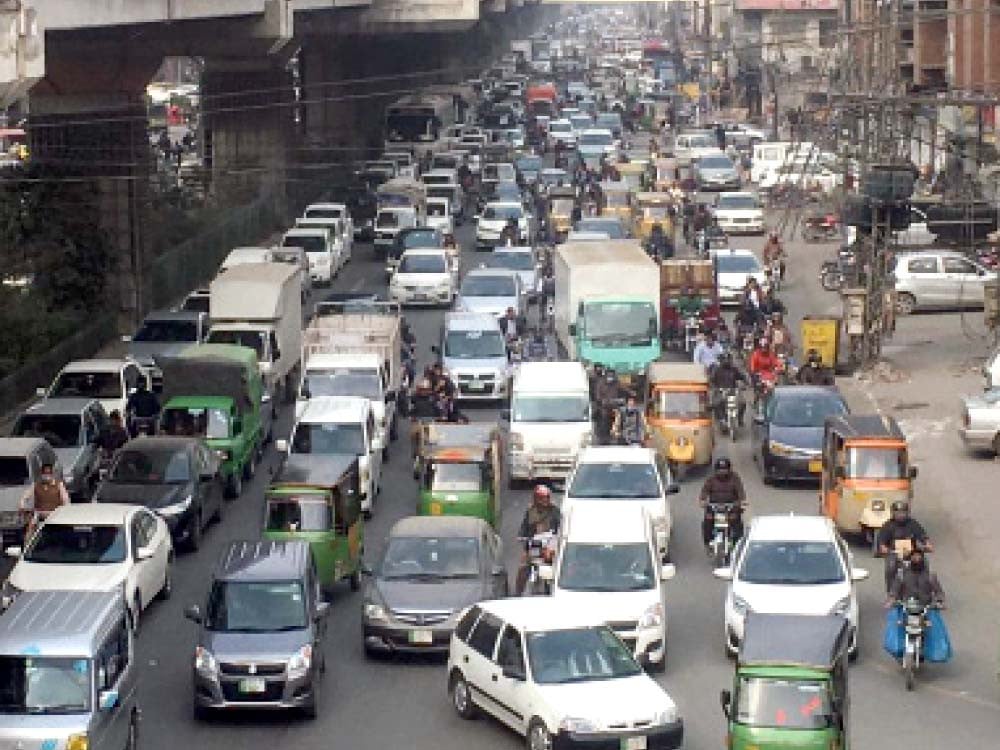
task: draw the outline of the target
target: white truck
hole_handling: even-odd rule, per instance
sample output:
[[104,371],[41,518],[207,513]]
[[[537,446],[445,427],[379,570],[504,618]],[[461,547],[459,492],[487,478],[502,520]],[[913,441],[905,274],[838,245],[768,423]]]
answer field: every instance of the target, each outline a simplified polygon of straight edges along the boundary
[[287,263],[258,263],[237,266],[216,278],[210,285],[209,314],[212,325],[208,343],[236,343],[256,350],[264,384],[275,408],[283,401],[292,401],[299,381],[302,333],[301,268]]
[[389,453],[389,442],[398,436],[398,404],[405,395],[401,350],[401,329],[402,317],[399,305],[392,303],[367,303],[363,309],[350,308],[330,313],[322,309],[302,334],[302,355],[303,369],[296,411],[301,412],[311,398],[330,396],[361,396],[371,401],[376,420],[376,436],[380,437],[385,455]]
[[660,329],[660,267],[643,250],[638,240],[600,240],[581,242],[568,242],[558,246],[554,266],[555,288],[555,325],[559,345],[569,356],[587,365],[600,364],[612,368],[626,381],[644,372],[648,363],[659,359],[661,352]]

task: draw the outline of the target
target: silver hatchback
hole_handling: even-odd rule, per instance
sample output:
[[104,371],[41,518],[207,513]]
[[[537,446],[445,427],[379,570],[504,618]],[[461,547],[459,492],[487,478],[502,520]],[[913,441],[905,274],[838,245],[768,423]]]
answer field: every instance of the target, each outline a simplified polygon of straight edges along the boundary
[[984,304],[984,285],[988,280],[996,278],[996,274],[956,251],[922,251],[900,254],[896,259],[894,272],[897,295],[897,311],[901,314],[909,314],[917,310],[932,309],[982,308]]

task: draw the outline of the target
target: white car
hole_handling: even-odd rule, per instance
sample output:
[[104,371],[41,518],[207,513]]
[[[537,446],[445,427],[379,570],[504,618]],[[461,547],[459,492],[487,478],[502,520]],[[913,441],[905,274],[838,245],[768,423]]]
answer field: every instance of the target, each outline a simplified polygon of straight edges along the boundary
[[721,192],[714,206],[714,215],[721,229],[727,234],[762,234],[765,230],[764,215],[762,207],[756,195],[750,192]]
[[63,506],[52,512],[24,548],[12,547],[5,550],[6,555],[18,559],[3,587],[4,608],[20,593],[26,591],[65,590],[108,592],[118,590],[123,591],[133,627],[137,626],[141,612],[158,596],[165,600],[172,592],[172,567],[174,555],[169,528],[164,520],[146,508],[132,504],[100,503],[86,503]]
[[[355,229],[354,223],[346,204],[342,203],[316,203],[308,205],[303,212],[303,217],[308,218],[314,218],[341,219],[345,226],[345,233],[349,239],[352,246]],[[348,247],[347,252],[348,260],[352,252],[352,247]]]
[[718,578],[729,581],[724,606],[726,648],[731,653],[737,653],[742,640],[745,615],[750,610],[764,614],[837,615],[845,617],[851,625],[850,653],[855,654],[857,649],[858,607],[854,583],[868,578],[868,570],[852,567],[853,556],[829,518],[818,516],[774,515],[757,517],[751,521],[744,537],[735,548],[730,566],[716,569],[713,574]]
[[566,119],[557,119],[551,121],[548,126],[547,135],[547,147],[551,150],[555,149],[558,144],[570,149],[575,148],[577,143],[577,135],[570,121]]
[[151,374],[132,359],[87,359],[72,361],[64,366],[48,389],[41,388],[37,389],[37,395],[45,399],[66,398],[93,398],[98,400],[108,415],[117,410],[124,418],[128,399],[141,381],[145,382],[148,388],[152,388]]
[[592,126],[578,133],[578,151],[581,157],[588,165],[600,162],[602,158],[615,156],[617,149],[612,131],[607,129],[593,128]]
[[526,299],[522,290],[520,277],[517,273],[504,269],[481,268],[470,270],[464,277],[459,288],[456,303],[456,311],[488,314],[497,319],[504,315],[509,308],[513,308],[518,316],[526,315]]
[[669,559],[669,545],[672,528],[672,511],[666,495],[678,493],[678,486],[660,476],[655,450],[637,446],[587,446],[580,451],[576,466],[567,479],[565,492],[561,506],[563,515],[571,513],[576,506],[598,503],[610,514],[631,507],[641,507],[647,512],[653,527],[658,554],[664,560]]
[[554,566],[541,569],[541,576],[552,581],[552,596],[573,609],[598,612],[632,651],[637,660],[652,671],[662,671],[666,665],[667,622],[663,582],[673,577],[675,570],[673,564],[660,565],[649,517],[643,507],[610,510],[599,503],[577,505],[562,521]]
[[428,197],[426,201],[427,214],[426,219],[426,225],[437,230],[446,235],[454,235],[454,219],[451,209],[450,200],[445,197]]
[[450,306],[456,295],[455,276],[452,271],[452,261],[445,249],[426,248],[406,250],[401,257],[399,264],[391,279],[389,286],[389,299],[402,305],[441,305]]
[[764,268],[753,252],[747,249],[724,249],[711,251],[710,256],[715,261],[717,272],[719,297],[722,305],[738,305],[742,297],[743,291],[751,277],[755,278],[759,285],[763,286],[765,279]]
[[593,610],[573,610],[563,601],[548,597],[526,597],[483,602],[468,609],[461,616],[450,643],[447,668],[449,693],[455,710],[463,719],[473,719],[480,711],[491,715],[527,739],[527,746],[533,750],[557,747],[613,747],[628,750],[652,747],[674,750],[683,744],[683,723],[675,703],[662,687],[647,675],[622,643]]
[[331,251],[338,270],[344,266],[351,258],[353,247],[353,230],[349,231],[346,223],[343,219],[337,218],[300,217],[296,221],[296,228],[326,228],[330,230]]
[[529,220],[523,205],[517,202],[490,202],[485,207],[482,213],[477,219],[476,236],[476,247],[485,249],[492,248],[500,244],[500,237],[509,220],[516,220],[518,227],[518,242],[530,244],[531,238]]
[[329,228],[321,227],[304,228],[296,227],[287,231],[282,240],[282,245],[288,247],[301,247],[306,253],[308,259],[311,279],[315,285],[329,285],[340,270],[339,257],[335,256],[332,233]]

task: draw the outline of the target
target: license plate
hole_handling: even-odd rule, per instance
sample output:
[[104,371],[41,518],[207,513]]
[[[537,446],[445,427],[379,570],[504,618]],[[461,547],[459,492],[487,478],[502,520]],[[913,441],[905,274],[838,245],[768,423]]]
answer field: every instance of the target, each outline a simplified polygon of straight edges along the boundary
[[422,293],[415,293],[412,295],[414,300],[421,301],[425,301],[429,299],[429,295]]
[[239,693],[247,693],[254,694],[265,693],[266,685],[264,678],[246,678],[240,680],[238,684]]
[[476,391],[484,391],[486,388],[486,384],[482,382],[476,381],[470,381],[467,386],[469,390]]
[[630,737],[622,738],[621,745],[621,750],[646,750],[647,746],[647,737],[643,736]]
[[822,460],[813,460],[809,461],[808,468],[809,473],[822,473]]
[[432,631],[426,630],[410,630],[408,636],[409,643],[416,645],[431,645],[433,642],[433,636]]

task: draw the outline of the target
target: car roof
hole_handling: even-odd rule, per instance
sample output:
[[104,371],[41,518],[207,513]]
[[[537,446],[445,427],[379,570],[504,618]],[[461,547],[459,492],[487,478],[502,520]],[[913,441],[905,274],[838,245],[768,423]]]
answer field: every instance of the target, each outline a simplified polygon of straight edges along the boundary
[[400,519],[393,525],[389,533],[390,537],[394,536],[427,537],[475,537],[489,527],[483,519],[467,516],[454,516],[411,516]]
[[403,255],[432,255],[437,256],[444,255],[448,252],[443,248],[421,247],[419,248],[409,248],[405,249]]
[[61,506],[52,512],[45,521],[46,524],[71,525],[124,525],[129,517],[142,506],[123,503],[105,503],[77,503]]
[[79,414],[93,404],[99,404],[98,399],[83,397],[57,397],[55,398],[46,398],[28,407],[23,414],[61,415],[70,414]]
[[488,268],[479,268],[471,269],[465,274],[465,278],[474,277],[499,277],[511,279],[519,278],[518,274],[514,271],[507,269],[486,267]]
[[299,422],[312,424],[328,422],[341,423],[351,423],[360,422],[367,418],[370,408],[370,402],[367,398],[352,396],[316,396],[307,401],[299,418]]
[[486,601],[479,604],[480,608],[495,615],[505,622],[523,631],[534,632],[601,626],[605,624],[600,612],[595,611],[593,607],[587,608],[570,605],[563,598],[543,597],[521,597]]
[[310,548],[306,542],[295,540],[276,541],[272,540],[256,540],[254,541],[233,541],[223,550],[215,570],[215,579],[228,581],[241,580],[271,581],[296,579],[302,576],[308,568],[310,557]]
[[41,444],[48,444],[42,437],[0,437],[0,456],[14,457],[12,456],[24,457],[37,448]]
[[499,327],[496,319],[491,313],[461,312],[450,312],[445,314],[445,320],[444,327],[446,331],[474,331],[495,330],[499,331]]
[[[310,227],[300,226],[296,226],[286,231],[283,236],[293,236],[291,237],[305,236],[324,235],[329,233],[329,228],[324,226],[314,226]],[[340,221],[337,219],[332,219],[328,220],[320,219],[307,219],[307,221],[314,221],[318,222],[323,221]]]
[[728,197],[748,197],[757,198],[756,194],[750,191],[724,191],[719,193],[718,197],[720,199]]
[[124,603],[120,591],[105,592],[48,590],[20,593],[0,619],[0,654],[9,654],[88,658],[93,656],[112,628],[121,622],[124,614]]
[[729,248],[725,249],[714,249],[710,250],[710,255],[715,256],[720,256],[720,257],[728,255],[733,256],[751,256],[756,258],[756,255],[751,250],[743,248]]
[[[562,534],[566,542],[593,544],[610,544],[645,543],[649,541],[650,520],[648,514],[642,506],[626,504],[614,500],[604,501],[597,500],[574,506],[565,520]],[[613,503],[614,511],[606,503]]]
[[609,445],[597,446],[592,445],[584,448],[580,451],[577,463],[615,463],[646,464],[655,462],[655,453],[652,449],[636,446],[613,446]]
[[802,385],[782,385],[774,388],[772,398],[789,398],[827,396],[843,401],[843,398],[836,386]]
[[748,538],[753,541],[795,541],[808,542],[831,541],[835,535],[831,520],[824,516],[811,515],[783,514],[785,515],[768,515],[756,516],[751,520]]
[[502,254],[534,254],[534,250],[529,246],[498,246],[493,249],[492,253],[493,255]]
[[511,207],[523,210],[522,204],[517,202],[511,201],[494,201],[487,203],[486,208],[507,207]]
[[562,362],[521,362],[514,371],[514,384],[515,390],[521,389],[532,392],[541,392],[564,393],[573,389],[589,388],[589,382],[586,371],[582,364],[576,361],[566,361]]

